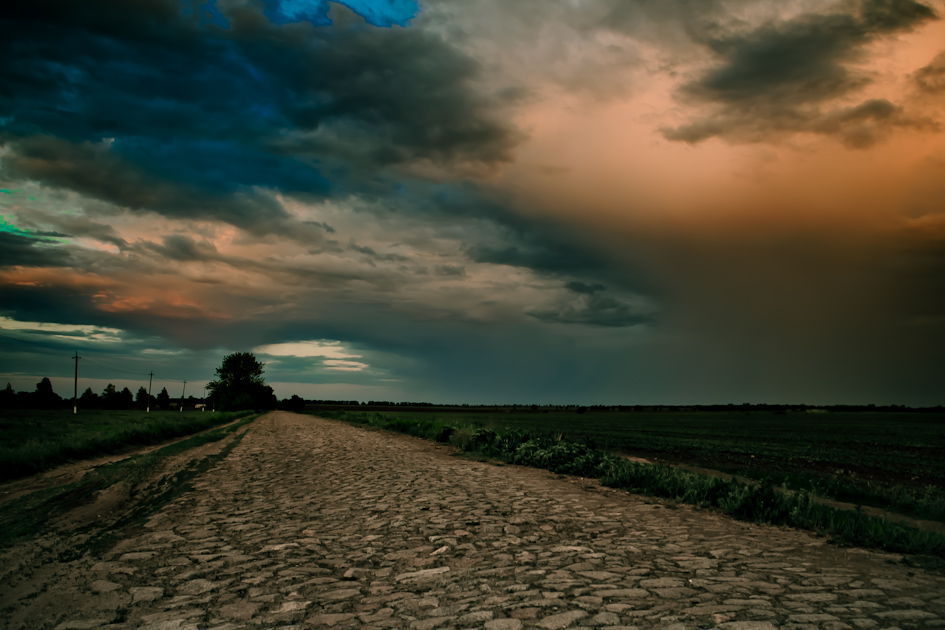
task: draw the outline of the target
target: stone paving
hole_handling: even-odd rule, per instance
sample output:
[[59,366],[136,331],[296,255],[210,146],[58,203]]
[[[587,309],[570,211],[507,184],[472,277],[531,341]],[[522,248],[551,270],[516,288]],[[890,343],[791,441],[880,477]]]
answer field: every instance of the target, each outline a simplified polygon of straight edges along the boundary
[[43,598],[54,598],[68,610],[52,619],[35,616],[27,627],[69,629],[108,627],[162,630],[262,628],[484,628],[491,630],[601,628],[867,630],[945,627],[945,578],[899,564],[897,556],[834,547],[808,533],[742,523],[711,512],[645,499],[580,479],[559,477],[546,471],[473,462],[450,456],[450,449],[415,439],[277,411],[258,420],[241,444],[189,492],[154,515],[145,534],[123,541],[103,558],[89,560],[79,582],[51,585]]

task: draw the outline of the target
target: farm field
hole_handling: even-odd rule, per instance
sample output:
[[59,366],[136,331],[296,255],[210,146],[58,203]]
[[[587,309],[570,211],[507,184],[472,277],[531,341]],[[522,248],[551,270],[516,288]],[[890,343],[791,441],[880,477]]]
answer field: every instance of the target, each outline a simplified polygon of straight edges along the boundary
[[0,481],[10,480],[43,471],[68,461],[121,452],[134,446],[155,444],[178,437],[193,434],[225,423],[247,414],[243,412],[218,412],[134,411],[89,410],[74,414],[69,410],[0,410]]
[[757,479],[843,501],[888,509],[919,518],[945,521],[945,413],[887,412],[777,413],[757,411],[707,412],[517,411],[480,412],[412,411],[406,412],[378,412],[387,418],[402,417],[431,420],[455,426],[484,427],[500,432],[511,430],[557,435],[619,454],[642,457],[658,463],[694,466]]

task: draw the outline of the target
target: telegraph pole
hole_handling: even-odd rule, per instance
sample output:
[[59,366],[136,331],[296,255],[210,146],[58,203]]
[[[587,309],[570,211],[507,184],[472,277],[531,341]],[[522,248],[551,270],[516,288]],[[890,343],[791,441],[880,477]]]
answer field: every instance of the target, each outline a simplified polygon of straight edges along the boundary
[[150,407],[151,392],[153,379],[153,370],[149,375],[149,383],[147,403],[146,413],[149,413]]
[[74,358],[75,360],[75,369],[74,392],[74,414],[77,414],[77,375],[78,361],[80,358],[76,351]]
[[184,402],[184,394],[186,387],[186,381],[187,383],[186,379],[183,383],[182,395],[180,405],[180,412],[184,411],[183,410]]

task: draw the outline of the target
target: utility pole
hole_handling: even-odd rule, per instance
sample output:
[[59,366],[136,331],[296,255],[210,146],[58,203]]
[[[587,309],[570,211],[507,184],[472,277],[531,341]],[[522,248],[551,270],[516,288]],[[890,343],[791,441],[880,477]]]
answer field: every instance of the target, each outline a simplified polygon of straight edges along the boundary
[[76,351],[74,358],[75,360],[75,369],[74,392],[74,414],[77,414],[77,377],[78,361],[80,358]]
[[151,393],[153,378],[153,370],[149,375],[149,381],[148,396],[146,404],[147,405],[146,409],[146,413],[149,413],[150,409],[150,405]]
[[180,405],[180,412],[184,411],[183,410],[184,400],[184,394],[186,387],[186,381],[187,383],[186,379],[183,383],[182,395]]

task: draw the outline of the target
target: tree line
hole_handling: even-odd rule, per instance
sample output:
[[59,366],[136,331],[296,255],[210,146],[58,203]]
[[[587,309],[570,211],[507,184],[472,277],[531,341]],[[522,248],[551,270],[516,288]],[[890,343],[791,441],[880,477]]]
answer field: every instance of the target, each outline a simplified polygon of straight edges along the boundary
[[[119,410],[142,409],[180,409],[181,398],[172,399],[164,387],[157,395],[150,395],[143,386],[134,394],[126,387],[119,391],[114,384],[109,383],[99,395],[89,387],[80,395],[77,404],[80,409],[102,409]],[[36,386],[34,391],[14,391],[11,384],[7,383],[6,388],[0,391],[0,409],[56,409],[72,407],[73,397],[63,398],[55,393],[48,377],[44,377]],[[184,408],[193,408],[203,400],[189,395],[184,401]]]

